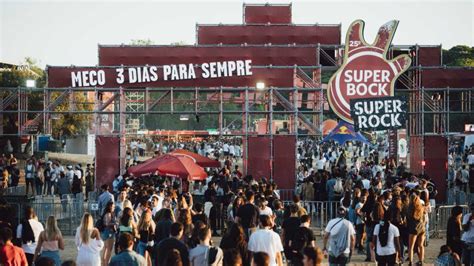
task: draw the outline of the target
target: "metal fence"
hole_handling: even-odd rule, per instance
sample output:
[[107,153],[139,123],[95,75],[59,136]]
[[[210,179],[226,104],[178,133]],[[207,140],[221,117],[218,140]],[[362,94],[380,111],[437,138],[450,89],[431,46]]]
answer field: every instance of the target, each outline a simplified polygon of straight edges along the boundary
[[[18,225],[23,217],[23,211],[26,206],[31,206],[33,207],[40,222],[45,223],[48,217],[52,214],[57,219],[58,225],[64,235],[74,235],[76,229],[80,224],[81,218],[85,212],[91,213],[96,220],[99,216],[98,205],[96,201],[90,200],[86,202],[82,197],[74,197],[74,195],[63,195],[62,199],[50,196],[38,196],[33,203],[19,203],[13,202],[8,204],[11,206],[11,214]],[[337,210],[340,205],[340,201],[323,202],[325,201],[301,201],[300,204],[307,212],[311,217],[311,227],[318,235],[323,235],[328,222],[332,219],[337,217]],[[429,228],[428,232],[430,237],[435,238],[440,237],[446,233],[447,223],[451,213],[452,208],[457,205],[439,205],[429,213]],[[218,222],[218,228],[223,230],[226,219],[223,211],[219,216],[223,220]],[[469,205],[460,205],[463,209],[464,214],[469,212]],[[292,201],[286,200],[282,202],[286,205],[292,204]]]
[[3,195],[26,195],[26,186],[22,185],[22,186],[9,187],[7,188],[3,191]]
[[40,199],[36,199],[34,202],[28,203],[8,203],[12,208],[12,215],[16,215],[14,220],[18,225],[23,218],[23,211],[26,206],[30,206],[34,209],[39,221],[44,224],[46,223],[48,217],[52,215],[56,218],[58,226],[64,235],[74,235],[77,227],[80,225],[81,219],[84,213],[87,212],[91,213],[95,219],[98,217],[97,202],[91,201],[86,202],[81,198],[71,198],[67,194],[65,198],[60,200],[56,197],[44,197]]

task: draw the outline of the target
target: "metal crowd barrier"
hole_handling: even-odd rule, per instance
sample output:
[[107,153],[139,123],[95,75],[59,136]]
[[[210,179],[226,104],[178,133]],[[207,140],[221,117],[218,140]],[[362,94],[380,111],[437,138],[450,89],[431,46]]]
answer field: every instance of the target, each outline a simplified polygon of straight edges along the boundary
[[26,186],[24,185],[21,186],[9,187],[5,189],[3,194],[6,195],[26,195]]
[[[437,207],[435,211],[432,212],[432,217],[430,217],[430,230],[432,226],[433,227],[430,231],[431,234],[430,234],[432,238],[440,237],[441,233],[445,234],[447,230],[448,220],[451,215],[452,208],[456,206],[457,205],[442,205]],[[469,206],[467,205],[458,205],[463,208],[463,215],[469,213],[470,211]]]
[[22,222],[24,213],[24,209],[26,206],[30,206],[34,209],[39,221],[44,224],[45,224],[49,216],[54,216],[61,231],[65,235],[74,235],[78,226],[80,225],[81,219],[84,213],[87,212],[91,213],[96,220],[99,216],[98,209],[98,203],[94,201],[85,202],[83,198],[80,197],[76,198],[70,197],[70,195],[65,195],[60,201],[58,197],[44,197],[35,199],[35,201],[28,203],[7,203],[12,209],[12,213],[15,217],[11,220],[17,223],[13,225],[15,226]]
[[[311,216],[311,227],[322,235],[324,234],[325,227],[330,220],[337,217],[337,209],[341,203],[338,201],[300,201],[300,206],[305,208],[306,212]],[[289,205],[293,203],[293,201],[283,201],[285,206]]]

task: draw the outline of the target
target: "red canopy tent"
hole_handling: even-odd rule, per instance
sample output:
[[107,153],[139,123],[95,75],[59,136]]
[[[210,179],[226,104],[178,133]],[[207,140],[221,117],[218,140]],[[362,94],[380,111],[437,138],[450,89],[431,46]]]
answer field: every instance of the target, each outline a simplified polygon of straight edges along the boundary
[[184,179],[193,180],[203,180],[207,178],[207,174],[202,167],[198,166],[193,160],[187,157],[177,154],[166,154],[159,157],[149,159],[143,163],[129,168],[128,173],[136,177],[146,176],[157,173],[157,174],[166,176],[177,177]]
[[172,150],[171,154],[177,154],[185,156],[191,159],[197,164],[202,167],[219,168],[221,167],[221,163],[217,160],[213,160],[204,156],[202,156],[196,153],[191,152],[187,150],[181,149],[177,149],[173,151]]

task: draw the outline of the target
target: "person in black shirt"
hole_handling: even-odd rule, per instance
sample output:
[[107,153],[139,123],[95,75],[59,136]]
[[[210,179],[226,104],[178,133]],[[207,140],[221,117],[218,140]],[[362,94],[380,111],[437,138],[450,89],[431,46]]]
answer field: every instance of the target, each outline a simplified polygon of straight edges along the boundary
[[208,222],[208,218],[205,213],[203,213],[204,206],[200,203],[196,203],[194,206],[194,209],[195,213],[192,217],[192,222],[194,225],[199,221],[207,225],[209,224]]
[[156,224],[155,233],[155,245],[159,243],[162,240],[168,237],[170,234],[171,225],[173,224],[171,210],[169,209],[164,208],[157,212],[155,216],[155,221],[157,216],[161,217],[160,218]]
[[238,209],[236,218],[236,222],[242,225],[242,226],[246,235],[247,242],[251,233],[255,231],[257,227],[258,222],[259,212],[258,208],[254,204],[254,194],[252,190],[248,190],[246,193],[246,197],[247,203],[243,205]]
[[447,228],[447,232],[446,237],[447,235],[446,243],[451,249],[452,251],[456,253],[460,256],[462,255],[463,242],[461,241],[462,225],[461,218],[462,220],[462,211],[463,213],[462,207],[458,206],[454,206],[451,211],[451,215],[448,220]]
[[309,227],[311,222],[309,215],[303,215],[300,219],[301,224],[296,230],[294,234],[289,242],[289,246],[292,254],[291,257],[291,261],[293,265],[302,265],[303,255],[303,251],[305,247],[315,247],[315,239],[314,235],[312,231]]
[[164,262],[167,261],[166,257],[175,249],[179,251],[183,265],[188,266],[189,264],[189,254],[188,249],[185,244],[178,239],[181,239],[183,235],[184,229],[183,225],[180,223],[172,223],[170,237],[163,240],[157,245],[155,245],[153,255],[155,256],[154,261],[156,266],[165,266]]
[[212,199],[216,197],[217,197],[216,184],[212,181],[208,183],[208,187],[204,193],[204,198],[205,202],[212,202]]
[[300,219],[298,215],[298,206],[292,204],[289,209],[290,211],[290,217],[285,219],[283,222],[282,227],[282,239],[285,255],[287,258],[291,260],[292,253],[289,244],[296,232],[301,223]]
[[228,232],[224,235],[220,243],[220,248],[224,251],[235,249],[239,254],[241,258],[243,266],[250,266],[251,255],[246,241],[244,232],[242,228],[239,224],[233,224],[230,228]]

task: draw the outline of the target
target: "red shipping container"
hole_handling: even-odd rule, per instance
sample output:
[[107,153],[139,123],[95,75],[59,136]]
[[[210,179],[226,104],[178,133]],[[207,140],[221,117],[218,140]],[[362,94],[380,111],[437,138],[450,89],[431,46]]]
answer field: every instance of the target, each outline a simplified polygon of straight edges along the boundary
[[201,45],[218,44],[270,44],[314,44],[339,45],[341,42],[341,29],[340,25],[197,25],[197,43]]
[[268,5],[270,4],[262,5],[253,4],[251,5],[245,3],[243,7],[244,15],[244,23],[277,23],[275,24],[291,23],[292,19],[292,9],[291,4],[287,5]]

